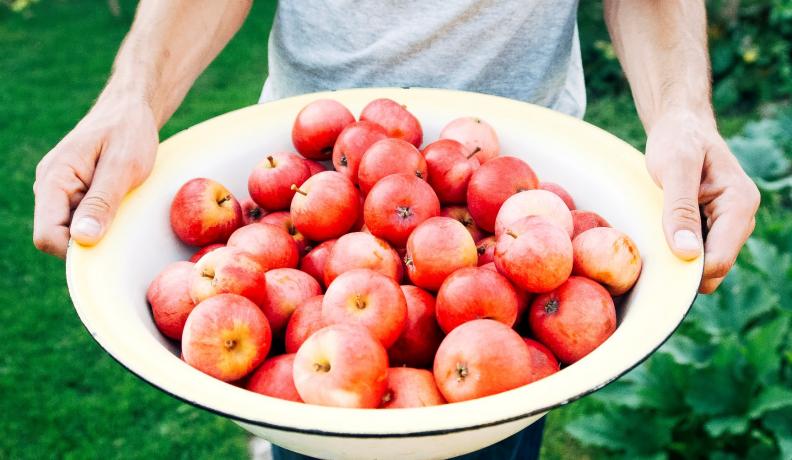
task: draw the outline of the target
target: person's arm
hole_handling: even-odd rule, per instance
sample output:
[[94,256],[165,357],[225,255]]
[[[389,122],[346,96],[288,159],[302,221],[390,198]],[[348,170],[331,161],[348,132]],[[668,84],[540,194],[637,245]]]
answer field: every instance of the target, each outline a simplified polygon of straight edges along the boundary
[[158,142],[158,130],[172,115],[198,76],[214,58],[240,27],[249,12],[252,0],[141,0],[134,22],[116,57],[111,77],[92,108],[70,133],[63,138],[41,161],[36,169],[34,227],[33,238],[35,246],[43,251],[63,257],[70,236],[81,244],[96,244],[105,232],[123,196],[147,177],[153,164]]
[[703,207],[708,233],[703,247],[705,266],[700,292],[708,293],[714,291],[733,265],[741,248],[753,230],[754,218],[760,199],[758,190],[739,164],[718,132],[710,100],[710,74],[706,32],[706,16],[704,0],[605,0],[605,19],[618,57],[629,82],[639,115],[647,133],[646,164],[652,177],[664,191],[664,231],[669,244],[676,255],[684,259],[696,258],[702,251],[702,233],[699,206]]

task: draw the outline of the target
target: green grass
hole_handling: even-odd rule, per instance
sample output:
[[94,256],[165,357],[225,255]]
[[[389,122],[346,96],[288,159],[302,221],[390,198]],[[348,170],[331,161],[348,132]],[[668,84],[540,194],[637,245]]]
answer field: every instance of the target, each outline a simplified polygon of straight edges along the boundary
[[[124,15],[112,18],[104,1],[54,0],[39,3],[26,15],[17,15],[0,10],[0,149],[7,161],[0,163],[0,179],[4,185],[5,199],[0,202],[0,302],[0,459],[83,458],[239,458],[247,457],[247,433],[229,421],[177,401],[132,376],[101,350],[82,327],[68,299],[62,261],[37,253],[31,242],[33,198],[31,190],[36,163],[85,113],[106,79],[117,48],[132,18],[133,3],[123,1]],[[209,117],[256,102],[266,71],[266,41],[273,8],[272,1],[258,1],[242,31],[198,81],[180,109],[162,131],[163,138]],[[578,414],[597,410],[589,400],[583,399],[551,413],[542,454],[549,459],[602,457],[600,452],[583,449],[563,432],[563,423]],[[587,119],[641,147],[644,135],[628,97],[590,102]],[[723,124],[733,132],[744,121],[738,117]]]

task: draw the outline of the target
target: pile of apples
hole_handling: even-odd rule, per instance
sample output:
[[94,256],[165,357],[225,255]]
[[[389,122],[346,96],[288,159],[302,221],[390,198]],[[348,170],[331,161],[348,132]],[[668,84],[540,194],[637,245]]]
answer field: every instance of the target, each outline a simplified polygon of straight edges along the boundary
[[[496,131],[483,120],[463,116],[444,127],[438,140],[419,150],[424,137],[419,121],[405,107],[390,99],[375,99],[364,108],[358,120],[339,102],[322,98],[301,109],[293,125],[292,138],[296,152],[266,152],[247,178],[250,198],[239,202],[222,184],[202,177],[184,183],[173,199],[170,212],[171,227],[181,242],[201,248],[188,260],[170,264],[151,282],[147,295],[156,325],[165,336],[181,342],[182,359],[205,374],[268,396],[312,404],[360,408],[417,407],[469,400],[527,385],[583,358],[611,335],[616,327],[616,308],[612,296],[621,296],[635,284],[641,269],[641,258],[634,242],[594,212],[576,209],[572,196],[557,183],[539,182],[532,168],[521,159],[501,155]],[[332,160],[333,172],[316,160]]]

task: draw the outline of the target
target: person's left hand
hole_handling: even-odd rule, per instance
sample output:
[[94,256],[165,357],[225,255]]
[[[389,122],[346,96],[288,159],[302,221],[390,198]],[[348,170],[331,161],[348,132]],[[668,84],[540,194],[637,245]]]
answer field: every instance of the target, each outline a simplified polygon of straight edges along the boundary
[[740,250],[754,229],[754,217],[760,202],[759,190],[744,171],[719,133],[712,117],[684,111],[668,112],[655,121],[649,130],[646,151],[646,162],[649,173],[664,192],[663,227],[669,246],[678,257],[689,260],[701,254],[702,230],[699,207],[703,207],[708,232],[704,247],[704,272],[699,291],[703,293],[714,292],[733,265]]

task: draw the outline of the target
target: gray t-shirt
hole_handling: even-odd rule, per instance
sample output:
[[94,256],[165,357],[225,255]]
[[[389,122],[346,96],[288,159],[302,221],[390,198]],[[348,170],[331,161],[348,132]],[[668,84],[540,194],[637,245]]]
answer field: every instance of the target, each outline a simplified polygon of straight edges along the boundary
[[269,75],[260,99],[269,100],[322,90],[358,87],[413,86],[460,89],[497,95],[528,101],[582,118],[585,107],[585,91],[576,21],[578,0],[389,0],[280,0],[269,40]]

